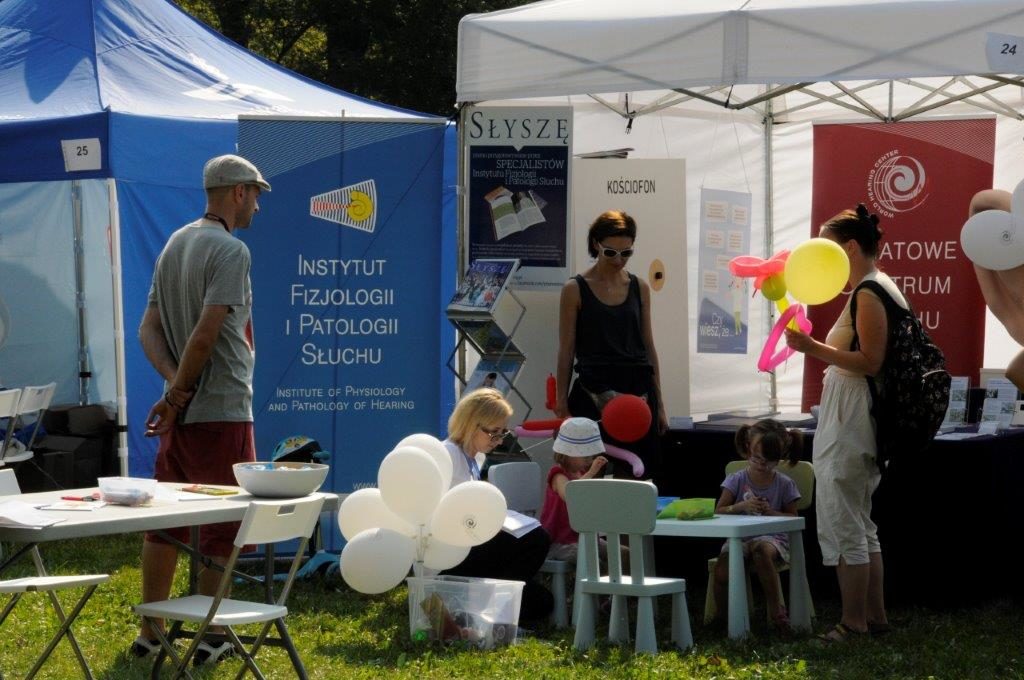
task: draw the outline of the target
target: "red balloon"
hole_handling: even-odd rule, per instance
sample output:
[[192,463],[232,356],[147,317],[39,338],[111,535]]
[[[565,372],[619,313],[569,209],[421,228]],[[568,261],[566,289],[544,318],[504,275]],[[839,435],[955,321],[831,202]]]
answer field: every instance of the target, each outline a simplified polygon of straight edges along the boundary
[[617,440],[624,442],[633,442],[642,438],[649,430],[652,420],[652,414],[650,408],[645,400],[637,395],[622,394],[609,401],[605,406],[602,412],[602,423],[607,433]]

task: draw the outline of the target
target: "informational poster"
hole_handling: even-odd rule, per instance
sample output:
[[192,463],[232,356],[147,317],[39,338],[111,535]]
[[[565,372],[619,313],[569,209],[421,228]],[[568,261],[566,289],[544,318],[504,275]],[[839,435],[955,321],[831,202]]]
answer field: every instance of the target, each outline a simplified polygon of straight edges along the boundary
[[344,493],[376,483],[378,464],[402,437],[415,432],[438,434],[440,355],[438,325],[441,164],[444,126],[433,122],[257,120],[241,120],[238,152],[256,164],[274,188],[260,197],[260,210],[249,229],[239,233],[252,253],[253,309],[256,354],[254,409],[258,459],[267,460],[279,440],[292,435],[307,435],[331,453],[331,471],[324,489]]
[[702,188],[698,279],[700,301],[697,334],[697,353],[745,354],[747,350],[749,300],[748,279],[734,277],[729,271],[728,264],[733,257],[750,253],[750,233],[751,193]]
[[522,265],[513,278],[513,287],[560,287],[570,274],[567,254],[572,120],[572,107],[472,107],[467,116],[464,129],[468,190],[466,200],[468,261],[499,258],[518,258]]
[[[589,226],[598,215],[607,210],[623,210],[635,219],[637,226],[634,254],[627,262],[627,270],[646,281],[650,287],[652,328],[660,365],[661,389],[667,412],[671,417],[690,414],[689,326],[687,254],[685,163],[684,159],[575,159],[573,169],[573,197],[577,206],[587,206],[586,210],[576,209],[574,219],[575,274],[585,272],[594,262],[587,251],[586,236]],[[552,353],[549,365],[554,366],[556,342],[547,343]],[[626,184],[635,190],[625,193],[619,190]],[[554,328],[558,318],[552,315],[550,322]]]
[[[811,236],[817,236],[822,223],[841,211],[863,203],[878,216],[883,234],[878,255],[878,265],[904,292],[928,333],[943,351],[951,375],[977,376],[983,361],[985,306],[971,263],[961,249],[959,236],[972,196],[979,190],[992,187],[996,120],[989,118],[894,123],[832,124],[815,126]],[[830,303],[809,308],[814,337],[822,341],[847,302],[849,290]],[[803,411],[820,402],[823,362],[807,357],[804,370]]]

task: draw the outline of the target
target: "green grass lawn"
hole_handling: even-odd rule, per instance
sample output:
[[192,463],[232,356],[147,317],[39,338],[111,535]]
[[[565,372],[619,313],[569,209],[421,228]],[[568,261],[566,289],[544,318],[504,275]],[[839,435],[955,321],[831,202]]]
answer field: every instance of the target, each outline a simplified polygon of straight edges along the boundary
[[[942,612],[923,609],[897,609],[891,612],[897,630],[888,636],[824,647],[808,636],[780,637],[765,631],[763,613],[753,619],[753,636],[744,643],[729,642],[723,630],[702,627],[703,583],[691,584],[689,603],[696,647],[686,652],[665,651],[655,656],[634,656],[631,650],[602,644],[585,653],[573,652],[571,631],[541,630],[512,647],[494,651],[428,645],[410,641],[405,588],[371,598],[354,593],[336,576],[298,581],[289,604],[288,626],[312,678],[559,678],[816,678],[970,678],[987,679],[1024,678],[1024,612],[1019,605],[999,601],[974,608]],[[131,608],[139,599],[140,535],[77,540],[43,546],[43,554],[51,574],[101,572],[110,573],[111,580],[99,588],[76,624],[76,633],[97,678],[147,678],[151,663],[128,658],[127,651],[138,630]],[[22,678],[56,626],[49,605],[40,594],[28,594],[0,631],[0,677]],[[61,679],[82,677],[69,645],[62,641],[40,676]],[[295,677],[284,650],[264,648],[256,659],[270,678]],[[234,659],[195,674],[203,678],[232,678],[242,664]],[[837,620],[836,603],[816,602],[820,628]],[[30,573],[30,560],[6,573],[5,577]],[[663,649],[669,650],[667,621],[659,621]],[[183,593],[187,568],[182,559],[176,588]],[[255,588],[237,587],[236,595],[258,599]],[[74,595],[65,595],[61,601],[72,602]]]

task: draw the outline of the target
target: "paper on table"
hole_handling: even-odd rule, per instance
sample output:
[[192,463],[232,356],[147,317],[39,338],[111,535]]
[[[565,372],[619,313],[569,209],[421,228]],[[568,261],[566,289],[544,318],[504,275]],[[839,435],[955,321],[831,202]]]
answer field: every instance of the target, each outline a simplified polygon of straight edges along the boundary
[[502,530],[512,535],[518,539],[541,525],[536,518],[511,510],[507,510],[505,519],[503,523]]
[[14,500],[0,502],[0,526],[26,528],[42,528],[63,521],[63,517],[48,514],[39,512],[35,507],[22,501]]
[[44,510],[79,511],[92,511],[97,509],[106,505],[107,503],[103,501],[85,501],[61,500],[50,504],[41,506],[37,509]]

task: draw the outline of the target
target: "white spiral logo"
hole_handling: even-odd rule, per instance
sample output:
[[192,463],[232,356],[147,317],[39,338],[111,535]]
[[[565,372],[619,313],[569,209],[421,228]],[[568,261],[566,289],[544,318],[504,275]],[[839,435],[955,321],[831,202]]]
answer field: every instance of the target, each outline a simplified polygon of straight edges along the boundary
[[902,155],[894,155],[877,165],[871,176],[871,186],[873,197],[882,208],[892,212],[907,212],[921,205],[929,195],[924,193],[926,186],[926,174],[923,165],[914,157]]

